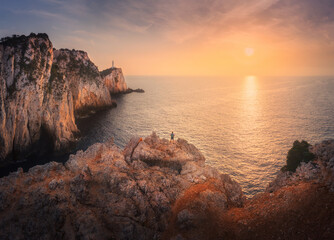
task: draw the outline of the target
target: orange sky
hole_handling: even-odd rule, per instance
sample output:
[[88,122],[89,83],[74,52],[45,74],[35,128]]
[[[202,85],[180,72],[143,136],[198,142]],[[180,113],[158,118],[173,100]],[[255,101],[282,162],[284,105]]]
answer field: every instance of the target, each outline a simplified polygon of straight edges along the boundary
[[[169,1],[155,0],[126,0],[122,1],[110,0],[98,0],[94,1],[84,0],[46,0],[16,1],[3,0],[7,3],[0,7],[0,36],[15,34],[28,34],[32,32],[47,32],[56,48],[84,49],[100,70],[110,67],[113,59],[117,66],[122,68],[126,75],[322,75],[334,75],[334,2],[330,0],[247,0],[205,0],[201,1],[189,0],[173,0]],[[255,50],[253,54],[249,56],[244,52],[246,48]]]

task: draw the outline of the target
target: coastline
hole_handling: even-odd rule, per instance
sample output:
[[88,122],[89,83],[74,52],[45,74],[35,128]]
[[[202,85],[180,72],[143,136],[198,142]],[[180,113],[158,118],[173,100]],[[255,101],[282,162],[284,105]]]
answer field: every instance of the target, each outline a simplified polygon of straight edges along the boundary
[[[25,236],[54,238],[59,232],[63,237],[71,234],[89,236],[100,239],[107,239],[113,236],[119,239],[137,238],[144,239],[204,239],[211,238],[248,239],[302,239],[306,236],[319,239],[334,236],[334,232],[329,227],[334,221],[333,208],[328,208],[334,201],[334,140],[314,145],[311,149],[316,155],[316,160],[306,165],[302,164],[295,172],[279,176],[266,191],[247,200],[242,193],[240,185],[228,176],[205,164],[205,159],[195,146],[180,138],[174,144],[153,134],[145,138],[134,137],[122,151],[111,141],[92,145],[85,151],[79,151],[64,164],[52,162],[31,168],[26,174],[21,169],[0,180],[1,196],[0,200],[1,216],[0,226],[2,237],[9,236],[12,230],[6,227],[12,224],[16,215],[20,213],[20,225],[11,225]],[[36,228],[25,229],[26,225],[42,206],[41,218],[33,220]],[[44,226],[52,231],[43,232]],[[69,226],[77,225],[81,227],[73,229]],[[57,217],[45,218],[43,214]],[[5,209],[12,209],[10,216]],[[26,213],[20,212],[23,206]],[[42,223],[40,219],[49,219]],[[65,221],[65,216],[71,224]]]

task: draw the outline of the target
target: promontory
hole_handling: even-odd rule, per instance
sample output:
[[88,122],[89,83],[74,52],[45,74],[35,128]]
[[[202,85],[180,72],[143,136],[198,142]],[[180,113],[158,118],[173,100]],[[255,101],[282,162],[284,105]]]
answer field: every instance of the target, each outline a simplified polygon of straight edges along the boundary
[[34,152],[39,153],[50,150],[60,151],[67,150],[74,141],[79,131],[74,118],[81,114],[117,105],[111,96],[116,93],[129,92],[121,69],[113,67],[100,72],[97,67],[89,58],[87,53],[82,51],[63,49],[55,49],[46,34],[32,34],[28,36],[16,36],[2,38],[0,42],[0,163],[4,160],[14,161]]

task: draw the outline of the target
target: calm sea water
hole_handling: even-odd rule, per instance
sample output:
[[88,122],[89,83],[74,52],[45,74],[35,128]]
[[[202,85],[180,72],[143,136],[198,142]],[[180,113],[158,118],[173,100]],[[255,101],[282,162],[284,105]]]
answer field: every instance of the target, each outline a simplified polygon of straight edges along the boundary
[[[126,77],[128,84],[131,88],[143,88],[146,93],[135,93],[119,96],[117,100],[118,107],[98,113],[91,117],[82,119],[77,122],[83,136],[78,143],[76,150],[84,149],[97,142],[104,142],[113,137],[116,144],[123,148],[133,135],[146,136],[154,131],[161,137],[168,138],[172,130],[178,138],[183,138],[197,147],[206,156],[206,163],[227,174],[240,183],[246,196],[250,197],[258,192],[263,191],[285,163],[287,152],[295,140],[306,140],[312,144],[327,139],[334,138],[334,77],[250,77],[232,78],[192,77]],[[20,167],[26,170],[35,165],[53,161],[65,162],[68,158],[68,154],[64,156],[46,156],[29,161],[19,163],[0,168],[0,176],[4,176]]]
[[117,100],[118,108],[100,113],[90,118],[80,120],[79,127],[84,135],[78,145],[78,149],[84,149],[96,142],[103,142],[113,137],[117,145],[124,147],[132,135],[147,136],[154,130],[160,137],[169,138],[169,134],[174,131],[176,138],[184,138],[194,145],[205,155],[207,163],[224,173],[229,174],[232,178],[240,183],[245,194],[250,197],[256,193],[264,190],[267,185],[275,176],[285,163],[287,151],[295,140],[306,140],[312,144],[330,138],[334,138],[334,77],[248,77],[238,78],[186,77],[126,77],[128,84],[131,88],[144,88],[145,94],[136,93],[120,96]]

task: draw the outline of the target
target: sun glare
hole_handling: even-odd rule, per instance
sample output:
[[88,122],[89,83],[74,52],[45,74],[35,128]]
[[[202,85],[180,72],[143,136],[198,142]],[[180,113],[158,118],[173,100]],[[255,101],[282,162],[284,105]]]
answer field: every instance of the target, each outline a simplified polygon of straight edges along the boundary
[[244,51],[246,56],[252,56],[254,53],[254,49],[249,47],[247,47],[247,49],[246,47]]

